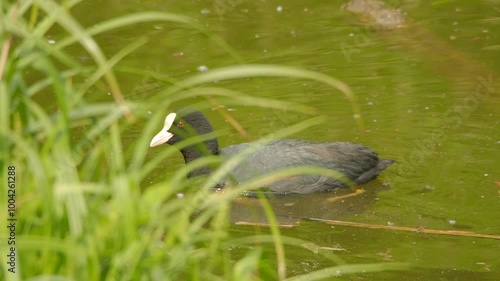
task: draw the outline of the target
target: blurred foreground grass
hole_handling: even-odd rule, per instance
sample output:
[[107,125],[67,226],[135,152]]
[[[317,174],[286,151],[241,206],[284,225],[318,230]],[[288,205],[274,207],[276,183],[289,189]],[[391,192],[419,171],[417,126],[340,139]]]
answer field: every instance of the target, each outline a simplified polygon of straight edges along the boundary
[[[221,104],[238,104],[279,108],[314,115],[315,110],[306,106],[248,96],[225,89],[202,88],[203,84],[215,80],[234,79],[259,76],[277,76],[318,80],[338,89],[351,100],[355,113],[360,113],[355,99],[347,86],[333,78],[318,73],[282,66],[240,65],[198,74],[181,81],[163,77],[172,84],[152,97],[133,103],[125,101],[113,69],[117,62],[143,44],[140,40],[132,43],[110,58],[106,58],[92,36],[117,28],[145,21],[165,21],[188,26],[204,33],[236,57],[235,52],[220,39],[193,20],[180,15],[154,12],[128,15],[101,23],[92,28],[84,28],[67,12],[79,1],[67,1],[62,5],[52,1],[22,1],[15,3],[1,2],[0,11],[0,108],[1,160],[3,184],[7,182],[7,166],[14,166],[16,173],[16,207],[15,268],[8,264],[10,247],[7,243],[8,229],[1,227],[2,280],[277,280],[286,278],[286,249],[307,248],[314,255],[321,255],[331,260],[333,266],[302,276],[293,276],[292,280],[315,280],[340,274],[407,268],[399,264],[347,265],[338,257],[303,240],[281,236],[271,210],[267,206],[271,234],[232,238],[229,233],[228,211],[230,202],[241,193],[239,188],[219,196],[212,192],[208,183],[224,176],[223,168],[214,172],[210,180],[196,188],[184,176],[196,166],[219,161],[216,157],[206,157],[181,169],[172,177],[148,186],[144,181],[154,168],[178,150],[174,147],[166,147],[151,160],[146,160],[149,139],[157,129],[171,103],[194,96],[204,96]],[[314,117],[263,138],[261,143],[292,134],[322,121],[322,117]],[[92,67],[85,66],[64,49],[73,44],[80,44],[95,63]],[[116,102],[88,102],[85,93],[97,85],[104,96],[111,92]],[[55,42],[49,42],[45,35],[53,25],[66,30],[68,35]],[[145,126],[138,138],[124,145],[124,131],[133,126]],[[7,206],[7,189],[2,187],[1,207]],[[245,155],[239,155],[224,165],[236,165]],[[8,221],[6,207],[0,212],[3,223]],[[235,248],[248,249],[236,256],[230,250]],[[134,68],[133,73],[147,77],[148,73]],[[202,141],[205,137],[199,137],[179,145]],[[256,181],[245,186],[246,190],[258,187]],[[50,99],[50,107],[42,106],[40,101]]]

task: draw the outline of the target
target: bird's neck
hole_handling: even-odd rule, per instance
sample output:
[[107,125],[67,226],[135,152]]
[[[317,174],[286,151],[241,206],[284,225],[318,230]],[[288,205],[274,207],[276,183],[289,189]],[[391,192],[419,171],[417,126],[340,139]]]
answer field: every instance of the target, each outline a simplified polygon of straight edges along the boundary
[[[216,140],[210,140],[201,144],[190,146],[181,149],[181,152],[184,158],[186,164],[204,156],[211,155],[219,155],[218,144]],[[203,167],[194,170],[189,173],[187,177],[192,177],[211,173],[211,169],[208,167]]]

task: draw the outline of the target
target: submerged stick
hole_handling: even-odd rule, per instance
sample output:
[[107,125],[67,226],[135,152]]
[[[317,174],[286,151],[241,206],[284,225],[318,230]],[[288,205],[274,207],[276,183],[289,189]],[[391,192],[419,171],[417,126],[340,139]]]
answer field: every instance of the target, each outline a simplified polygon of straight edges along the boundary
[[394,226],[384,225],[380,225],[364,223],[352,222],[335,220],[312,218],[310,218],[307,220],[318,221],[333,225],[359,227],[374,229],[383,229],[401,231],[409,231],[419,233],[433,234],[440,235],[447,235],[460,236],[482,238],[496,239],[500,240],[500,235],[486,234],[482,234],[469,231],[451,230],[446,230],[426,229],[423,227],[413,228],[415,227]]
[[[400,231],[404,231],[420,233],[440,235],[462,236],[467,237],[485,238],[490,239],[495,239],[500,240],[500,235],[486,234],[477,233],[469,231],[452,230],[448,230],[426,229],[423,227],[413,228],[415,227],[393,226],[372,224],[344,221],[324,219],[314,218],[308,218],[304,220],[306,220],[323,222],[332,225],[345,226],[366,228],[373,229],[382,229]],[[236,225],[259,226],[269,226],[269,223],[249,222],[240,221],[235,223]],[[300,223],[298,221],[293,224],[282,224],[278,223],[279,226],[285,228],[291,228],[296,226]]]

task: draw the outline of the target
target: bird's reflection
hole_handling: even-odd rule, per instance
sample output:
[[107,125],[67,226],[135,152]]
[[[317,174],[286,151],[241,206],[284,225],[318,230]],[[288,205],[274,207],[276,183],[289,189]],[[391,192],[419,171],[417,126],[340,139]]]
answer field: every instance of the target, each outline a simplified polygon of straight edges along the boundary
[[[333,192],[304,195],[299,195],[295,194],[286,196],[275,197],[271,197],[267,199],[275,215],[277,222],[282,226],[291,226],[307,218],[333,219],[352,216],[361,213],[376,202],[378,192],[391,188],[379,181],[375,181],[370,183],[363,185],[363,189],[356,189],[340,188]],[[262,206],[261,199],[242,197],[234,201],[231,207],[230,218],[232,223],[241,224],[267,224],[268,220]]]

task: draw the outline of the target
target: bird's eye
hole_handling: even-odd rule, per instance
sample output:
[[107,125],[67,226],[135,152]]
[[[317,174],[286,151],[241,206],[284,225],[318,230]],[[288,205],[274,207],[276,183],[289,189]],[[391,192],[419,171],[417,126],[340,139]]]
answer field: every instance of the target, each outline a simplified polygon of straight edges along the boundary
[[177,127],[178,127],[182,128],[184,126],[183,122],[179,122],[177,123]]

